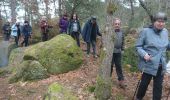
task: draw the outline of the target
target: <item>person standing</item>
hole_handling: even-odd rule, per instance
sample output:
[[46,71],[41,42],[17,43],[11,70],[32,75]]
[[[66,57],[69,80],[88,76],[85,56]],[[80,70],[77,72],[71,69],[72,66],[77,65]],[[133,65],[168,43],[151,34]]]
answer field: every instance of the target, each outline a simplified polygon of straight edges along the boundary
[[18,43],[20,41],[21,33],[21,29],[20,22],[18,22],[16,23],[17,29],[17,37]]
[[17,34],[18,30],[17,25],[18,24],[14,23],[11,28],[11,37],[15,39],[16,46],[18,46],[18,32]]
[[41,21],[40,21],[41,35],[41,40],[43,41],[47,41],[49,37],[49,28],[52,28],[52,26],[49,26],[47,21],[45,17],[42,17]]
[[89,19],[91,20],[88,20],[85,24],[82,32],[82,36],[87,45],[87,57],[90,57],[90,45],[92,45],[93,51],[93,57],[97,58],[96,49],[96,39],[97,35],[101,36],[103,35],[99,32],[99,28],[96,19],[97,21],[96,16],[93,16]]
[[29,38],[31,38],[32,28],[29,24],[29,22],[28,21],[24,21],[24,23],[22,31],[22,36],[24,39],[21,44],[22,47],[25,42],[25,47],[29,45]]
[[76,41],[78,46],[80,47],[80,41],[79,36],[81,32],[81,29],[80,22],[79,22],[77,14],[73,14],[71,17],[71,18],[69,22],[68,29],[69,33]]
[[165,27],[165,22],[167,19],[166,14],[162,12],[159,12],[155,14],[153,18],[153,22],[152,25],[147,28],[144,28],[141,32],[136,42],[136,45],[135,45],[137,52],[139,56],[139,63],[138,67],[142,74],[141,82],[140,82],[136,97],[136,100],[143,100],[143,96],[144,97],[149,84],[152,78],[153,80],[153,96],[152,100],[161,100],[162,92],[162,86],[164,75],[164,74],[166,71],[166,50],[169,49],[170,49],[170,46],[168,38],[168,31]]
[[3,29],[4,39],[5,41],[9,41],[11,32],[11,28],[10,23],[8,20],[3,26],[2,31]]
[[67,14],[64,14],[62,18],[60,19],[59,23],[60,33],[65,33],[66,34],[67,33],[68,21]]
[[112,77],[113,68],[114,64],[115,64],[117,76],[118,77],[119,85],[121,88],[125,88],[126,86],[124,82],[124,78],[122,70],[121,57],[122,59],[122,53],[124,49],[124,34],[122,30],[121,29],[121,20],[119,18],[115,18],[114,22],[113,23],[114,30],[115,36],[114,45],[114,49],[112,58],[111,69],[111,75]]

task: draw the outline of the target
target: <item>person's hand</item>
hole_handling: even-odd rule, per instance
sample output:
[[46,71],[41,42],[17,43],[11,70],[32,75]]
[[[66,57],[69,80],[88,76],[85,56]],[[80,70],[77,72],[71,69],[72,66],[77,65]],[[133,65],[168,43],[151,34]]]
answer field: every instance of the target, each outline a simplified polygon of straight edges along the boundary
[[145,60],[147,61],[151,60],[151,56],[148,54],[147,53],[144,57]]

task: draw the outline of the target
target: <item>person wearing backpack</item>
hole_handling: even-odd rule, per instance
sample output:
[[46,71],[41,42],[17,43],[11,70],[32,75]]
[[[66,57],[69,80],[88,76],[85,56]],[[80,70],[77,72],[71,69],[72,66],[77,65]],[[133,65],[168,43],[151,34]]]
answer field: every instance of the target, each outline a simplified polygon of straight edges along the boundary
[[80,22],[79,22],[77,14],[73,13],[75,14],[72,14],[69,22],[68,29],[69,34],[74,38],[72,39],[75,39],[77,43],[77,44],[80,48],[80,41],[79,36],[81,32],[81,29]]

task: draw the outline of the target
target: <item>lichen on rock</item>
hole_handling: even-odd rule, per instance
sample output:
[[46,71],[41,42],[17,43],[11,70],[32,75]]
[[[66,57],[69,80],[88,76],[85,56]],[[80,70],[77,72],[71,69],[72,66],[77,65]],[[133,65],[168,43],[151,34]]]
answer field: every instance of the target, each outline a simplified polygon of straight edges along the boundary
[[75,96],[74,96],[72,92],[61,85],[57,83],[53,83],[49,86],[47,94],[45,96],[45,100],[77,100],[79,99]]

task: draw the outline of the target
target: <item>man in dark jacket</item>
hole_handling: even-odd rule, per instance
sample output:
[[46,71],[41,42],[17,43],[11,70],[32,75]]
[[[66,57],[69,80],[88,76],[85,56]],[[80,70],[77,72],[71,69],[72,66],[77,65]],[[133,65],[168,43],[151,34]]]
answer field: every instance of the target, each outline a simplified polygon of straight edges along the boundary
[[31,36],[32,31],[32,27],[30,26],[28,21],[24,21],[24,25],[22,31],[22,35],[24,39],[22,43],[21,44],[22,46],[25,42],[25,47],[28,46],[29,39]]
[[121,20],[117,18],[116,17],[113,23],[115,35],[114,46],[114,50],[112,58],[111,71],[111,75],[112,77],[113,65],[115,64],[117,76],[118,76],[119,85],[121,88],[125,88],[124,79],[124,77],[122,71],[121,59],[123,50],[124,50],[124,36],[122,30],[120,29],[121,25]]
[[84,27],[82,32],[82,36],[84,40],[87,44],[87,57],[90,57],[89,53],[90,55],[90,46],[92,43],[93,51],[93,55],[96,59],[97,58],[96,51],[96,39],[97,35],[101,36],[101,34],[99,32],[99,28],[96,21],[96,16],[92,16],[94,17],[91,17],[91,19],[87,21]]
[[2,31],[3,29],[4,39],[6,41],[8,41],[10,37],[11,27],[9,22],[7,21],[3,26]]
[[21,33],[21,29],[20,22],[18,22],[16,23],[17,29],[17,40],[20,41]]

